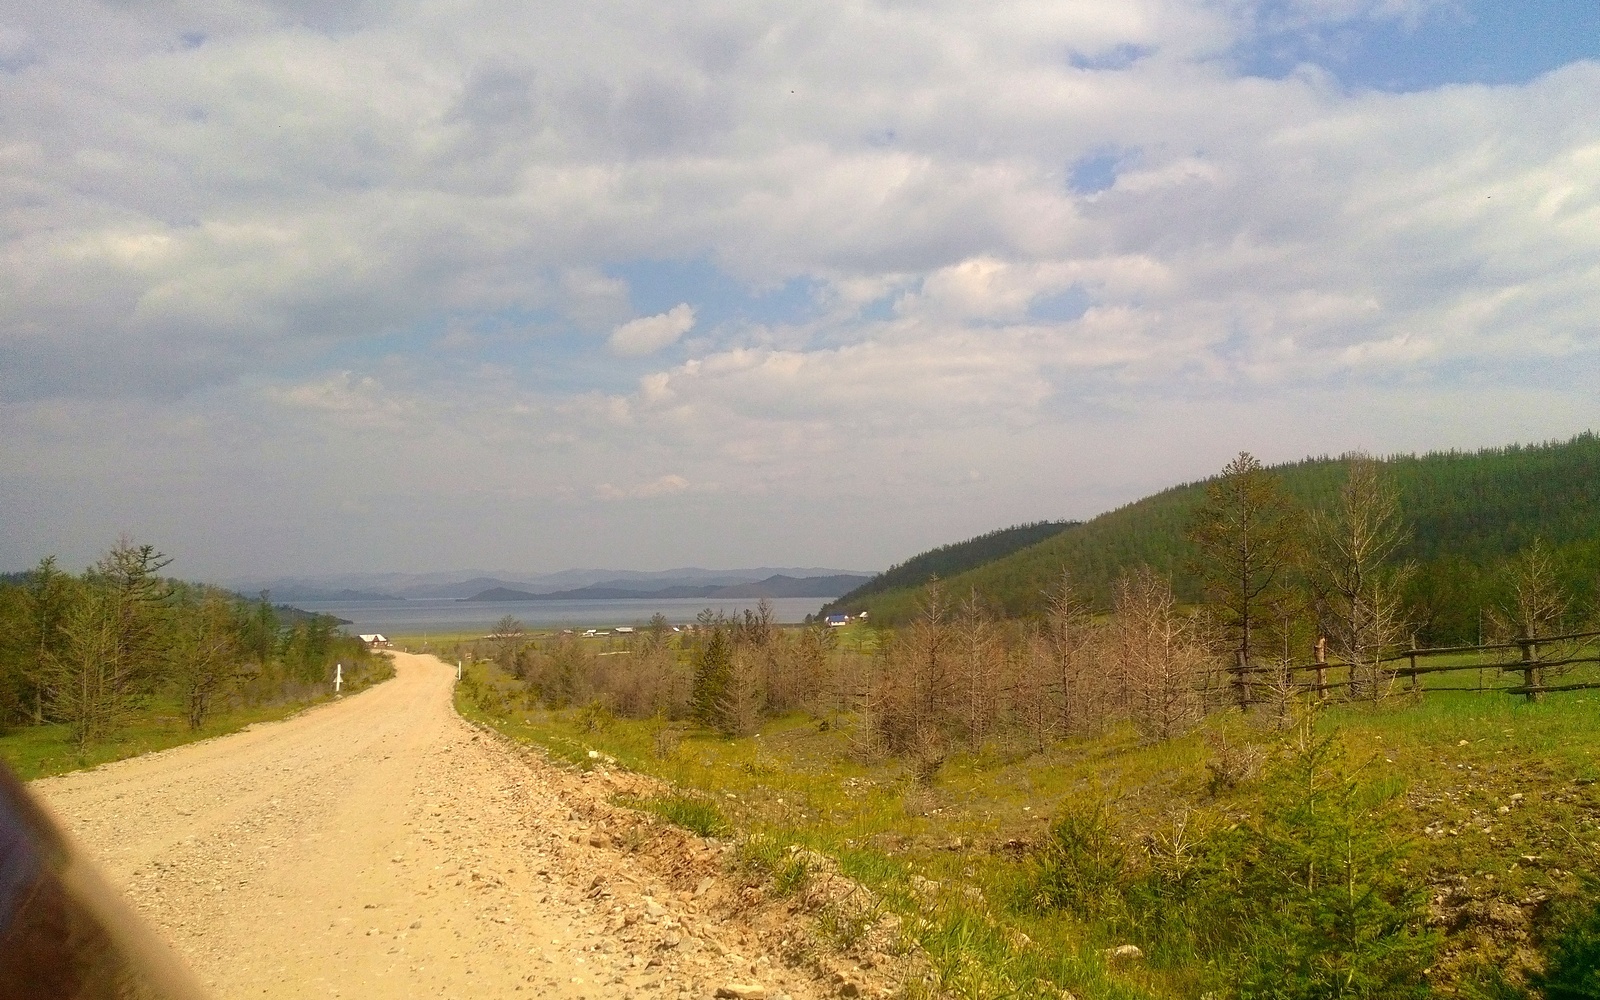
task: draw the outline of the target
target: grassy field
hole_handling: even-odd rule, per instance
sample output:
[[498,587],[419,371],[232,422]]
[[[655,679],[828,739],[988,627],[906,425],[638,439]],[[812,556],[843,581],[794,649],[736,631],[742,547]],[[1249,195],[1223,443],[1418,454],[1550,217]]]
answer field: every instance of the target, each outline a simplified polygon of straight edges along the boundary
[[[0,736],[0,758],[24,781],[60,774],[236,732],[252,724],[279,720],[333,698],[332,694],[320,697],[259,706],[237,706],[213,714],[199,731],[189,730],[181,703],[173,697],[155,697],[135,713],[116,739],[92,745],[82,752],[71,741],[68,725],[52,724],[19,728]],[[375,682],[393,676],[392,666],[376,672]]]
[[[595,708],[552,711],[525,708],[514,680],[479,662],[457,693],[461,711],[583,768],[594,750],[675,785],[678,794],[639,805],[688,825],[731,832],[745,841],[744,855],[770,867],[779,886],[804,876],[786,869],[790,843],[828,854],[898,913],[931,959],[943,989],[964,998],[1057,995],[1064,989],[1080,997],[1184,997],[1205,993],[1219,973],[1206,960],[1117,911],[1075,913],[1027,905],[1055,819],[1098,814],[1131,857],[1142,858],[1139,847],[1249,824],[1264,814],[1275,786],[1267,779],[1294,745],[1298,730],[1265,713],[1217,712],[1191,734],[1165,743],[1143,743],[1130,728],[1038,749],[1003,740],[947,759],[931,783],[919,782],[901,763],[860,754],[848,718],[782,717],[748,738],[723,739],[678,723],[618,720]],[[1502,694],[1444,693],[1317,710],[1312,732],[1333,737],[1366,804],[1368,822],[1393,852],[1393,869],[1426,898],[1426,923],[1417,933],[1438,938],[1428,976],[1437,995],[1483,995],[1501,970],[1513,980],[1538,965],[1550,915],[1579,894],[1581,873],[1593,871],[1600,828],[1598,694],[1552,695],[1537,704]],[[1106,957],[1106,948],[1139,945],[1146,957],[1131,963]]]

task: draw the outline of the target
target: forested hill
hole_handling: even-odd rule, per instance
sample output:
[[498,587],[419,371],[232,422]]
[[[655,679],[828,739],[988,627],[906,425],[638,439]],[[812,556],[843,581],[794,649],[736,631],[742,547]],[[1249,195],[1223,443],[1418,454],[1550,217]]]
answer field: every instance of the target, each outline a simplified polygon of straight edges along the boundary
[[[1593,609],[1596,573],[1600,573],[1600,440],[1592,431],[1561,443],[1391,457],[1383,461],[1383,471],[1398,492],[1411,537],[1398,558],[1418,563],[1410,594],[1425,641],[1463,641],[1476,637],[1478,610],[1502,599],[1501,565],[1537,537],[1553,548],[1558,571],[1584,614]],[[1184,532],[1204,493],[1204,483],[1191,483],[1165,490],[958,574],[940,574],[949,593],[963,595],[974,589],[1008,615],[1031,615],[1041,608],[1045,592],[1066,572],[1092,602],[1107,606],[1113,582],[1125,569],[1143,563],[1172,576],[1176,593],[1188,601],[1199,598],[1198,584],[1186,565],[1191,556]],[[1273,468],[1285,490],[1309,510],[1327,506],[1344,479],[1346,460],[1319,457]],[[893,621],[912,612],[921,583],[849,595],[836,603],[842,611],[870,610],[874,619]]]
[[918,588],[935,577],[946,579],[1043,541],[1079,523],[1042,521],[992,531],[961,542],[944,545],[920,554],[877,575],[823,607],[820,614],[826,615],[846,606],[857,610],[870,595],[907,588]]

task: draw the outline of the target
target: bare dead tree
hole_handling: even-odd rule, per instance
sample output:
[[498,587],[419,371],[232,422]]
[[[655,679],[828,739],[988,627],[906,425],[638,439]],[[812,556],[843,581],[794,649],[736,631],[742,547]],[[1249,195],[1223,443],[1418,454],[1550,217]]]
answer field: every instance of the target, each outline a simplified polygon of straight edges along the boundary
[[1000,666],[1005,652],[996,625],[974,589],[961,606],[954,625],[953,649],[959,700],[957,711],[962,729],[970,746],[980,746],[998,723]]
[[[1523,641],[1529,661],[1536,662],[1544,657],[1537,640],[1563,633],[1573,601],[1559,580],[1548,549],[1541,539],[1536,538],[1506,566],[1508,598],[1490,613],[1491,625],[1499,640],[1505,642]],[[1528,677],[1535,686],[1543,686],[1548,678],[1558,676],[1569,667],[1532,667]],[[1518,665],[1515,669],[1529,669]]]
[[1276,728],[1281,731],[1291,728],[1297,717],[1297,710],[1299,703],[1300,687],[1294,668],[1296,664],[1293,656],[1292,635],[1289,625],[1285,623],[1279,635],[1280,646],[1266,674],[1265,694]]
[[528,663],[520,654],[526,637],[524,625],[512,615],[506,614],[498,621],[492,636],[496,650],[495,657],[500,666],[521,680],[526,678]]
[[1571,599],[1559,582],[1548,548],[1541,539],[1535,538],[1533,542],[1522,550],[1506,567],[1509,598],[1491,612],[1491,620],[1500,634],[1507,639],[1549,636],[1561,633],[1571,608]]
[[1058,585],[1048,596],[1042,636],[1056,690],[1054,699],[1057,706],[1059,731],[1064,735],[1080,733],[1090,728],[1092,696],[1094,692],[1091,686],[1093,631],[1089,609],[1072,584],[1070,577],[1064,572]]
[[1331,510],[1315,513],[1310,522],[1307,567],[1320,623],[1334,653],[1350,667],[1350,697],[1375,699],[1387,694],[1394,676],[1383,668],[1382,656],[1410,631],[1401,593],[1412,567],[1392,567],[1389,561],[1408,536],[1401,517],[1398,493],[1381,478],[1379,463],[1362,454],[1350,458],[1348,477]]
[[894,637],[887,654],[879,660],[872,685],[873,723],[888,752],[899,753],[909,750],[914,742],[923,746],[937,734],[942,738],[955,721],[951,715],[958,683],[953,618],[936,581],[925,588],[917,617]]
[[1125,573],[1117,582],[1113,591],[1113,613],[1110,625],[1103,638],[1098,658],[1105,692],[1103,717],[1126,719],[1132,715],[1144,640],[1143,623],[1137,615],[1123,613],[1120,608],[1137,605],[1137,596],[1133,593],[1134,581]]
[[1176,610],[1169,579],[1146,567],[1138,567],[1123,576],[1117,585],[1114,610],[1122,640],[1120,645],[1128,657],[1133,721],[1148,739],[1167,740],[1188,731],[1200,718],[1202,708],[1198,685],[1207,655],[1186,619]]
[[802,708],[812,711],[825,711],[832,682],[830,675],[830,653],[833,648],[832,636],[824,626],[810,625],[797,630],[781,631],[774,628],[770,640],[762,650],[762,657],[768,711],[782,713]]
[[1057,736],[1065,733],[1065,714],[1057,701],[1057,693],[1054,682],[1056,664],[1051,643],[1041,629],[1030,629],[1024,635],[1019,647],[1010,658],[1012,669],[1007,686],[1009,716],[1027,738],[1030,747],[1035,753],[1045,750]]
[[787,683],[793,688],[790,697],[794,706],[803,708],[815,715],[825,714],[836,706],[830,702],[829,693],[837,690],[837,674],[844,665],[842,658],[836,655],[836,643],[831,631],[826,626],[813,624],[793,632],[784,650],[789,663]]
[[729,737],[748,735],[759,728],[764,714],[765,694],[763,687],[763,648],[747,643],[736,643],[732,653],[729,678],[720,695],[715,729]]

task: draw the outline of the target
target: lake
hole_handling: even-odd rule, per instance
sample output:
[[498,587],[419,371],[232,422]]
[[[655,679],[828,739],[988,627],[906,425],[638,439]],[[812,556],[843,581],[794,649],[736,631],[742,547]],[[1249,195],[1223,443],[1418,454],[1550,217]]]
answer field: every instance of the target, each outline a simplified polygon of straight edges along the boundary
[[[489,632],[504,615],[512,615],[528,628],[641,626],[659,611],[673,624],[691,623],[699,612],[708,607],[732,617],[757,606],[758,599],[696,598],[688,599],[655,599],[482,602],[436,599],[396,601],[324,601],[294,602],[295,607],[352,621],[346,632],[396,634]],[[827,598],[780,598],[768,600],[779,623],[798,623],[819,610]]]

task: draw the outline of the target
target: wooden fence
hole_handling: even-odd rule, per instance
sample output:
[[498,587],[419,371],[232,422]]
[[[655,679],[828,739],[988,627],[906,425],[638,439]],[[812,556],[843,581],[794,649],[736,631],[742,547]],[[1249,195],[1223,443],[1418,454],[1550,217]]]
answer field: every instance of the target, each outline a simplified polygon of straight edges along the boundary
[[[1533,702],[1545,694],[1600,688],[1600,681],[1549,683],[1574,666],[1600,663],[1600,630],[1516,639],[1507,642],[1449,647],[1413,648],[1396,651],[1355,667],[1321,657],[1310,662],[1291,664],[1246,664],[1241,661],[1229,669],[1236,698],[1242,706],[1290,688],[1294,693],[1313,693],[1324,699],[1337,690],[1370,685],[1363,695],[1400,691],[1419,694],[1449,691],[1521,695]],[[1424,686],[1421,679],[1428,674],[1477,673],[1477,684]],[[1444,659],[1472,659],[1478,662],[1452,663],[1428,662]],[[1520,674],[1520,683],[1505,684],[1502,679]]]

